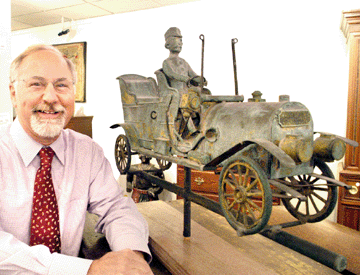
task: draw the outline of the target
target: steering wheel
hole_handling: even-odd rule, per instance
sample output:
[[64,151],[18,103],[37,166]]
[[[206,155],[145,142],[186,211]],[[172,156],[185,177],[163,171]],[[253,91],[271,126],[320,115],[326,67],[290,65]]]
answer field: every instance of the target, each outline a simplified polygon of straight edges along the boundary
[[[193,86],[197,87],[200,86],[201,80],[201,76],[195,76],[193,77],[192,77],[188,80],[186,84],[187,84],[187,87]],[[204,86],[208,85],[207,84],[207,82],[205,78],[203,78],[204,82]]]

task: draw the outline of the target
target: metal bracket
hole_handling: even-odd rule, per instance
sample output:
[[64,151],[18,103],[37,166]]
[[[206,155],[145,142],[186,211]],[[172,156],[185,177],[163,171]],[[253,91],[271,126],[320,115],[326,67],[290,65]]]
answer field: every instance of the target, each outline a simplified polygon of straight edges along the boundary
[[302,195],[302,194],[286,185],[279,182],[275,180],[271,180],[270,178],[269,182],[270,184],[284,192],[288,193],[294,198],[296,198],[300,200],[301,201],[306,201],[306,196]]
[[350,185],[348,185],[342,182],[335,179],[331,178],[321,175],[314,173],[309,173],[311,174],[307,174],[309,175],[313,177],[314,177],[328,181],[332,183],[333,183],[338,186],[343,187],[348,190],[352,189],[352,186]]

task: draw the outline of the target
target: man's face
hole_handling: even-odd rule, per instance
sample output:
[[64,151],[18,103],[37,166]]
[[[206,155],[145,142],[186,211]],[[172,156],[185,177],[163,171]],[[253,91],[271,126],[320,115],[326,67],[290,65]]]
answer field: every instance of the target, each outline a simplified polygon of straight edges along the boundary
[[170,37],[167,42],[168,48],[171,51],[169,52],[173,52],[180,53],[181,52],[183,43],[182,41],[182,37]]
[[10,85],[11,97],[13,105],[17,111],[17,116],[24,130],[34,139],[38,142],[44,145],[49,145],[55,141],[71,118],[73,114],[75,97],[73,81],[71,72],[65,60],[53,52],[45,50],[42,50],[31,54],[22,61],[19,67],[17,79]]

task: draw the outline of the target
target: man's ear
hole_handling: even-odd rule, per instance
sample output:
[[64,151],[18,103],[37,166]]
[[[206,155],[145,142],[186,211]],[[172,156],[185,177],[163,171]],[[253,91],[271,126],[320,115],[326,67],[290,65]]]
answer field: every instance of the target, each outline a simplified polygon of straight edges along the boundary
[[17,108],[16,97],[16,93],[14,85],[14,83],[10,83],[12,84],[9,84],[10,95],[13,107],[16,108]]

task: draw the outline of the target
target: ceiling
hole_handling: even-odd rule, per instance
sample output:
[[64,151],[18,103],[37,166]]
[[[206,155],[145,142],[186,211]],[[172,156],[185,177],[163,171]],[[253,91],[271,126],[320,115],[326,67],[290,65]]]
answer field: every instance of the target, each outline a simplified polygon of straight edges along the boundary
[[78,20],[103,16],[140,10],[150,9],[187,2],[192,2],[197,0],[11,0],[11,30],[13,31],[48,25],[74,20]]

